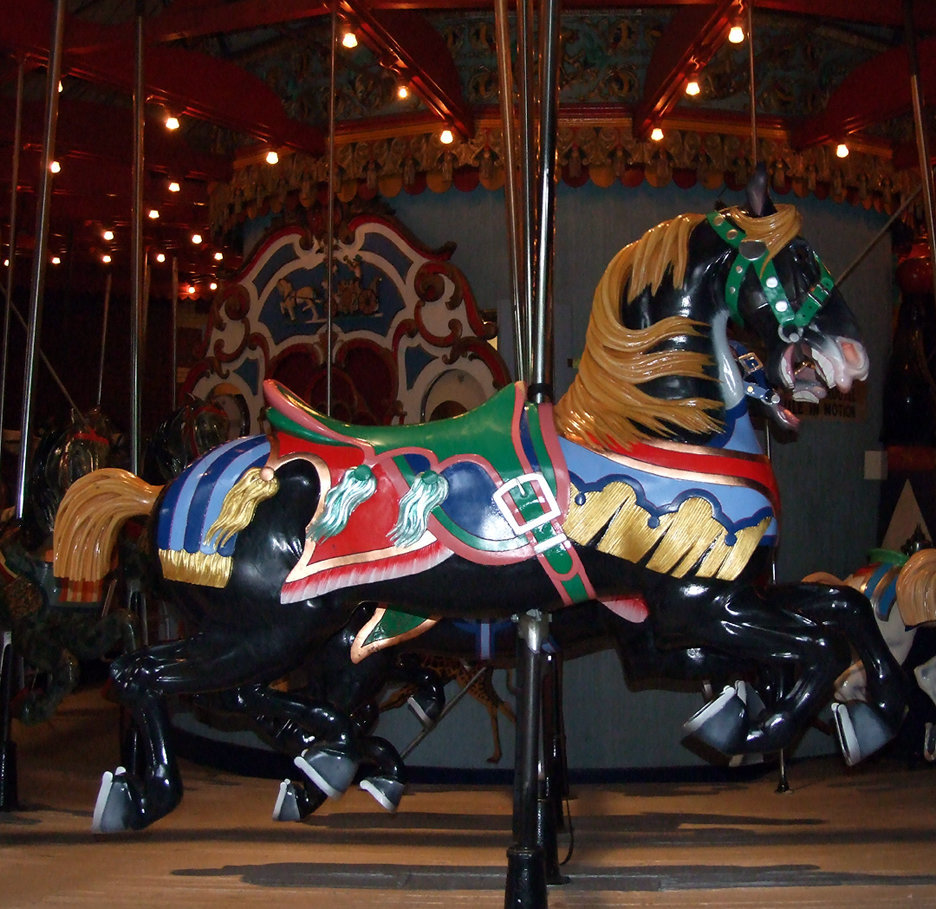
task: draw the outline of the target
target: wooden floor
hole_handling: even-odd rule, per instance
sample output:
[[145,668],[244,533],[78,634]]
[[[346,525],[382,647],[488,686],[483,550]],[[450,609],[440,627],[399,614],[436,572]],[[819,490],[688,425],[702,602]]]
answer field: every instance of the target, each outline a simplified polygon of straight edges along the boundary
[[[230,905],[329,907],[503,907],[512,793],[504,788],[413,786],[395,816],[384,813],[368,795],[356,790],[327,805],[303,824],[271,821],[277,781],[239,776],[184,762],[186,793],[180,809],[142,834],[96,838],[89,828],[100,772],[113,766],[116,753],[116,711],[91,689],[72,697],[52,723],[31,730],[17,726],[19,811],[0,813],[0,907],[66,906],[191,907]],[[551,907],[645,906],[690,907],[846,907],[936,906],[936,768],[883,761],[850,772],[836,759],[820,758],[793,765],[791,793],[777,795],[774,775],[726,783],[646,783],[575,786],[570,806],[574,836],[572,856],[563,867],[571,882],[548,888]],[[559,852],[567,852],[571,837],[562,833]]]

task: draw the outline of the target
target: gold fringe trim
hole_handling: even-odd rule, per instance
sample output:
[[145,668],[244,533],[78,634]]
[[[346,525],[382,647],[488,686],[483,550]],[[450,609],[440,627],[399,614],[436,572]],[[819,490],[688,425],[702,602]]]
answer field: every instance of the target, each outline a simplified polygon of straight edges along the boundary
[[737,532],[733,546],[725,542],[729,532],[714,516],[711,504],[700,496],[687,499],[677,511],[662,515],[657,526],[649,526],[650,514],[637,504],[634,490],[626,483],[616,480],[597,492],[587,493],[584,505],[576,504],[577,490],[572,489],[570,510],[563,527],[568,538],[582,545],[595,545],[598,550],[635,563],[639,562],[652,552],[647,563],[648,569],[678,577],[690,574],[700,577],[734,580],[745,567],[770,524],[770,517]]
[[213,538],[217,536],[216,547],[221,548],[233,535],[247,527],[252,520],[259,504],[275,495],[279,488],[279,482],[269,469],[255,467],[247,470],[226,495],[218,516],[205,535],[205,544],[210,544]]
[[111,570],[113,552],[119,532],[128,518],[149,515],[162,487],[148,484],[130,472],[116,468],[104,468],[82,476],[67,490],[57,513],[53,537],[53,568],[55,576],[78,589],[83,585],[93,587]]
[[207,554],[200,552],[191,553],[186,551],[160,549],[159,554],[164,576],[167,580],[182,581],[217,588],[224,588],[228,583],[232,570],[232,558],[213,553]]
[[911,627],[936,620],[936,549],[924,549],[911,555],[901,570],[897,580],[896,591],[897,602],[905,624]]

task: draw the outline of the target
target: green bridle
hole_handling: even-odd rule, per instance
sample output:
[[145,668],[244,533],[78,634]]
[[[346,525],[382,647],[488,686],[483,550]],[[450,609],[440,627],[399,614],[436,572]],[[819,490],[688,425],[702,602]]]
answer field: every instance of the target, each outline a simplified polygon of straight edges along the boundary
[[731,265],[725,289],[725,300],[732,318],[738,324],[744,324],[738,309],[740,288],[749,269],[754,268],[769,305],[778,323],[778,334],[785,343],[792,343],[801,339],[804,328],[808,326],[825,303],[834,286],[834,280],[819,256],[813,253],[819,272],[819,278],[809,290],[799,309],[794,310],[785,292],[772,261],[768,261],[768,251],[764,242],[747,240],[745,232],[733,224],[723,213],[717,211],[707,214],[707,221],[715,232],[731,247],[736,250],[736,255]]

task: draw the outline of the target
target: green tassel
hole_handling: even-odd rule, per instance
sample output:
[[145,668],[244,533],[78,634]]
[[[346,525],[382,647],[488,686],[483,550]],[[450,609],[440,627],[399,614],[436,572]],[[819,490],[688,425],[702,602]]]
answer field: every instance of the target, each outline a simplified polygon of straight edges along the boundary
[[366,465],[360,465],[346,471],[337,485],[328,490],[325,497],[325,507],[308,532],[309,538],[316,542],[336,535],[344,529],[354,509],[371,497],[377,489],[377,481],[371,469]]
[[417,476],[411,487],[401,500],[399,516],[389,537],[395,546],[405,548],[418,542],[427,529],[430,511],[446,499],[449,487],[446,478],[428,469]]

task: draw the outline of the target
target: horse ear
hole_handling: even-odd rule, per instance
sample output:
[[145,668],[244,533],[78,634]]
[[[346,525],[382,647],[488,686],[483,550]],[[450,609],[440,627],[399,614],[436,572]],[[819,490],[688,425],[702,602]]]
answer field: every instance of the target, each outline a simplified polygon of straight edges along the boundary
[[764,163],[760,161],[750,179],[746,189],[749,213],[756,217],[774,214],[776,209],[769,195],[766,167]]

